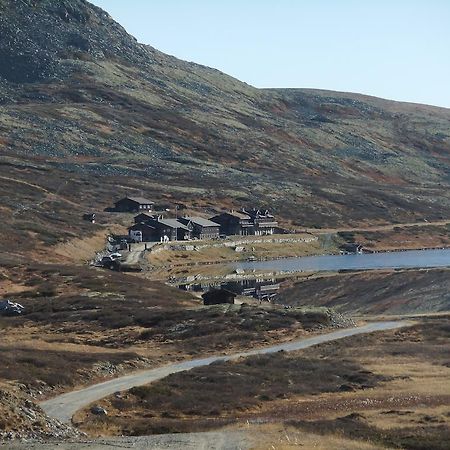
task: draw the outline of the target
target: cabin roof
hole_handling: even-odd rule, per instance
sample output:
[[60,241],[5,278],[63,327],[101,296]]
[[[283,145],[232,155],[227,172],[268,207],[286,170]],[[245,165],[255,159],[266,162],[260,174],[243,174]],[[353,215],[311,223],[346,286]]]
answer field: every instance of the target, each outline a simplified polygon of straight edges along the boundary
[[199,225],[203,227],[219,227],[221,226],[217,223],[205,218],[199,217],[193,217],[187,216],[182,219],[184,219],[188,220],[193,223]]
[[208,291],[203,294],[202,297],[203,299],[209,298],[212,296],[230,296],[237,297],[235,296],[239,295],[229,290],[221,288],[216,288]]
[[250,215],[248,213],[240,211],[223,211],[212,218],[217,217],[219,217],[223,215],[227,215],[239,218],[239,219],[243,219],[247,220],[251,219]]
[[134,217],[134,219],[135,219],[139,218],[144,217],[147,219],[154,219],[154,216],[148,213],[145,213],[143,212],[139,214]]
[[154,202],[146,198],[142,197],[136,197],[132,196],[134,197],[127,197],[124,199],[128,199],[140,204],[153,204]]
[[190,231],[188,227],[183,224],[176,219],[158,219],[158,222],[171,228],[183,229],[189,231]]
[[147,229],[155,230],[156,228],[148,223],[144,222],[140,222],[140,223],[135,224],[131,226],[128,228],[129,230],[136,229],[149,228]]

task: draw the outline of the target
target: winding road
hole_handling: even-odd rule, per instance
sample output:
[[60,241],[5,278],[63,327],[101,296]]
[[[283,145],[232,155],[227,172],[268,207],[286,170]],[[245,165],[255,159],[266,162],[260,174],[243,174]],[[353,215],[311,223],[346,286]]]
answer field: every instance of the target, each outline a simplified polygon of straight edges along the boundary
[[316,336],[283,343],[272,346],[224,356],[213,356],[205,358],[189,360],[179,363],[175,363],[153,369],[145,370],[90,386],[86,388],[64,394],[43,402],[40,405],[48,416],[69,424],[72,417],[78,410],[87,406],[91,403],[99,400],[118,391],[124,391],[136,386],[147,384],[163,378],[171,374],[210,364],[219,361],[228,361],[249,356],[272,353],[280,351],[292,351],[304,349],[315,345],[336,340],[355,335],[395,329],[411,325],[409,321],[388,321],[384,322],[374,322],[358,327],[340,330]]

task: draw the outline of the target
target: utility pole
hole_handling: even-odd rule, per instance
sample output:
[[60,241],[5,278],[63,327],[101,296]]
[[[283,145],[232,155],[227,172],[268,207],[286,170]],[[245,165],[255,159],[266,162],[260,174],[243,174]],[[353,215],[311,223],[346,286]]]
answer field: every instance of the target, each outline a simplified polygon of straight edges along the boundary
[[177,242],[178,238],[177,233],[178,227],[177,227],[178,211],[178,205],[175,206],[176,215],[175,232],[175,239]]

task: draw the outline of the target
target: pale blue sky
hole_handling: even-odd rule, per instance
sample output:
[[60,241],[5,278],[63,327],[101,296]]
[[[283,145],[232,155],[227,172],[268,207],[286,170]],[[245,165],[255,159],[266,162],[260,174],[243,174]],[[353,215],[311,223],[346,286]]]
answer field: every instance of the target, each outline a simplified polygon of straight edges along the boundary
[[221,0],[95,0],[91,2],[106,10],[140,41],[179,58],[214,67],[257,87],[309,87],[362,93],[392,99],[450,107],[450,0]]

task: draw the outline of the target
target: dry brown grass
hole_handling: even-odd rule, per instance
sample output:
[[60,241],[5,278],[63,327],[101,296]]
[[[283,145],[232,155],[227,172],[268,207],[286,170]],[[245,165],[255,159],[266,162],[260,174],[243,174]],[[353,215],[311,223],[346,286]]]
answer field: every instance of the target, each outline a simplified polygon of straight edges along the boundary
[[[96,427],[120,428],[121,433],[167,432],[171,430],[206,429],[223,426],[231,422],[243,423],[251,421],[291,423],[297,430],[296,437],[305,436],[304,445],[317,443],[319,449],[330,445],[346,445],[350,448],[379,448],[444,449],[450,433],[450,395],[448,388],[450,377],[450,356],[448,352],[448,317],[432,317],[406,329],[350,337],[339,341],[327,343],[289,355],[288,359],[300,365],[292,374],[283,362],[285,357],[278,355],[266,356],[254,378],[247,370],[258,365],[262,358],[251,358],[247,361],[224,363],[177,374],[148,386],[131,391],[117,399],[109,398],[103,403],[112,414],[98,423],[87,412],[82,419],[87,430],[96,433]],[[345,364],[361,364],[364,370],[351,376],[338,391],[330,390],[323,385],[329,375],[345,376]],[[383,375],[383,381],[370,385],[366,380],[374,374]],[[281,448],[290,448],[291,442],[280,437],[277,441]],[[282,388],[284,395],[268,396],[269,389]],[[308,374],[307,367],[315,362],[320,366]],[[218,383],[211,393],[209,387],[215,379]],[[296,391],[296,376],[298,376],[300,391]],[[249,396],[257,400],[257,404],[249,403]],[[321,375],[320,364],[324,365],[325,372]],[[308,391],[309,382],[316,391]],[[363,389],[358,389],[358,383],[362,383]],[[266,380],[273,374],[273,381]]]
[[442,269],[412,270],[386,270],[326,275],[319,275],[311,279],[301,279],[291,287],[281,292],[276,301],[295,306],[309,305],[324,306],[334,308],[340,312],[360,316],[423,314],[439,312],[443,313],[450,311],[450,269]]
[[293,427],[280,424],[266,424],[258,426],[251,425],[247,429],[254,437],[255,442],[251,449],[258,450],[292,450],[300,448],[308,449],[327,450],[335,449],[344,450],[379,450],[386,447],[373,444],[368,442],[352,440],[339,435],[329,435],[325,436],[301,431]]
[[[122,273],[93,269],[86,266],[68,266],[60,264],[25,263],[4,259],[1,283],[7,297],[24,305],[26,312],[20,317],[0,317],[0,350],[4,366],[0,373],[0,379],[10,379],[33,384],[38,380],[44,381],[46,388],[54,391],[89,383],[95,380],[136,369],[148,365],[158,365],[199,354],[216,354],[220,352],[231,352],[307,334],[317,328],[331,326],[332,315],[327,311],[285,310],[280,307],[253,307],[238,305],[203,307],[200,300],[183,291],[162,284]],[[113,373],[104,373],[95,369],[98,364],[111,365]]]
[[79,264],[80,263],[84,263],[91,260],[95,257],[95,253],[104,250],[106,243],[106,237],[111,234],[125,234],[126,228],[116,224],[106,225],[100,230],[95,232],[93,236],[76,238],[63,243],[60,243],[50,249],[49,255],[47,256],[46,261],[51,262],[63,262]]
[[415,249],[441,247],[450,247],[450,223],[438,225],[431,225],[426,223],[422,226],[420,225],[404,227],[400,225],[396,226],[391,230],[370,231],[362,232],[362,231],[353,233],[353,237],[356,242],[361,243],[366,247],[377,251],[397,249]]
[[[262,356],[231,363],[215,363],[209,366],[198,368],[185,373],[175,374],[151,385],[132,388],[129,392],[118,397],[111,397],[101,403],[109,412],[108,418],[102,420],[105,426],[108,422],[110,428],[121,428],[121,433],[128,435],[142,435],[161,432],[162,428],[168,432],[179,432],[200,430],[209,422],[208,428],[232,421],[236,415],[240,416],[266,408],[266,403],[301,395],[317,395],[323,392],[340,392],[343,386],[358,390],[372,387],[378,384],[384,378],[364,370],[355,363],[342,362],[337,359],[331,360],[317,360],[287,357],[282,354],[270,356]],[[77,422],[81,420],[83,429],[93,430],[99,422],[88,413],[77,415]]]
[[[297,234],[293,235],[279,235],[263,237],[230,237],[229,240],[240,242],[235,246],[226,246],[225,242],[215,241],[193,241],[185,244],[200,247],[195,251],[175,250],[171,244],[167,249],[157,246],[154,251],[148,254],[148,260],[152,267],[152,273],[147,275],[154,279],[163,279],[170,276],[177,277],[185,277],[199,275],[206,277],[226,276],[234,271],[226,265],[230,262],[247,260],[250,256],[260,259],[268,259],[316,255],[326,252],[337,252],[337,245],[335,241],[325,249],[321,240],[309,234]],[[242,247],[242,251],[236,252],[234,247]],[[301,242],[302,239],[313,239],[308,242]],[[286,242],[273,242],[278,239]]]

